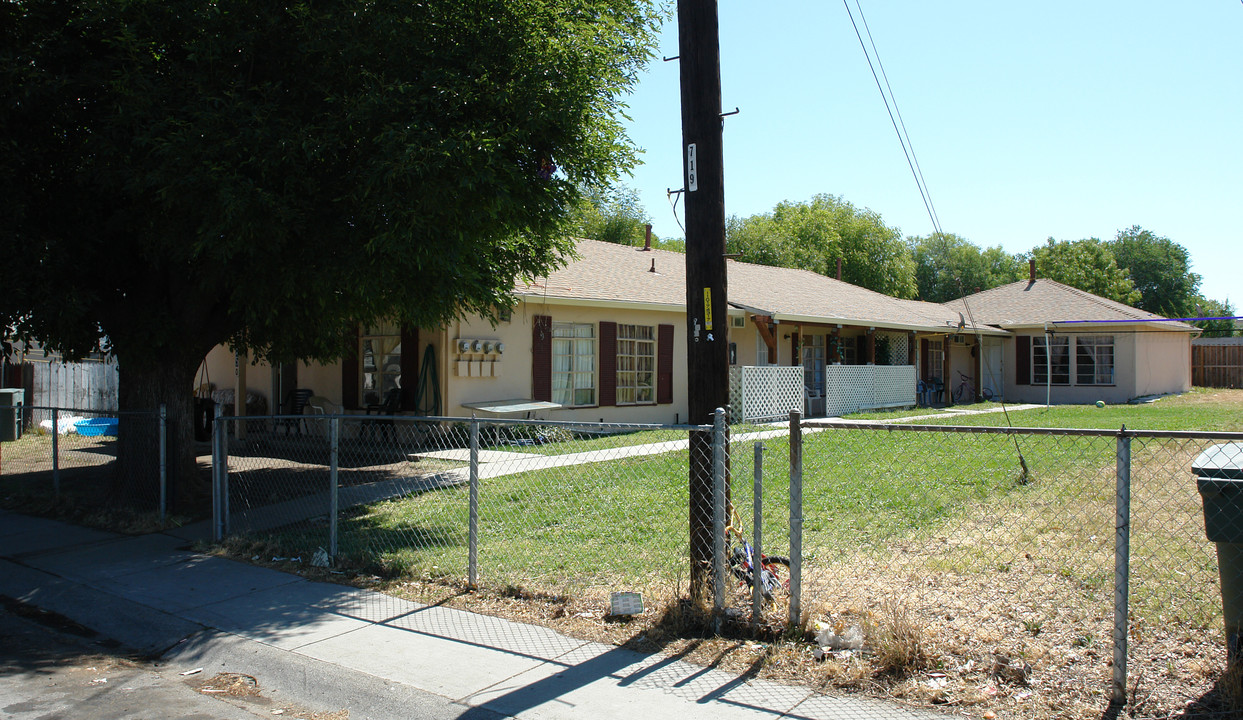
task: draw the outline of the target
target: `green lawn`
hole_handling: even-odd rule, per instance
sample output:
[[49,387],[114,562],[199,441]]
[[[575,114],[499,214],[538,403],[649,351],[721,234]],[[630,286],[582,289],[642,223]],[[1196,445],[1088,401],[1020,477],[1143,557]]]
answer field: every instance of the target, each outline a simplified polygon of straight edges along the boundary
[[[861,567],[984,579],[1022,566],[1026,584],[1059,583],[1063,592],[1093,598],[1085,614],[1097,614],[1111,584],[1116,440],[1112,437],[1018,436],[984,434],[915,433],[861,428],[804,433],[804,549],[809,575],[856,577]],[[687,459],[681,451],[539,470],[484,479],[480,492],[480,575],[482,582],[540,590],[585,592],[607,587],[669,585],[687,573]],[[1134,446],[1134,523],[1138,531],[1132,560],[1145,584],[1132,591],[1138,602],[1157,606],[1176,596],[1201,623],[1213,605],[1206,599],[1212,561],[1206,558],[1193,483],[1182,482],[1198,446],[1151,441]],[[468,492],[461,486],[350,509],[340,524],[341,563],[388,577],[464,577],[467,553]],[[1106,407],[1070,406],[1010,413],[1015,426],[1240,430],[1239,411],[1194,394],[1150,404]],[[765,439],[765,546],[773,553],[787,553],[788,437]],[[629,434],[571,438],[522,448],[542,455],[568,454],[685,438],[684,431],[643,431]],[[752,534],[753,442],[736,440],[731,447],[732,498],[746,534]],[[282,555],[305,554],[326,543],[326,527],[304,524],[272,538]],[[945,417],[941,422],[958,425],[1003,425],[1003,415]]]

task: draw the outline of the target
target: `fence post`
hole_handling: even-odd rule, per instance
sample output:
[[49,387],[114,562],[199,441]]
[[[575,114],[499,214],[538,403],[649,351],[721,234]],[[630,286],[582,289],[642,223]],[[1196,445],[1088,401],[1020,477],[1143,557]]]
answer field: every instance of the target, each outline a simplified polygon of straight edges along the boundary
[[470,424],[469,496],[468,564],[468,586],[472,589],[477,589],[478,531],[479,457],[479,425],[476,415],[472,413]]
[[712,441],[713,519],[713,568],[715,629],[719,634],[721,627],[721,622],[725,608],[725,523],[725,489],[726,485],[725,460],[725,410],[717,407],[714,414],[714,421]]
[[223,416],[218,413],[214,420],[215,443],[217,448],[219,460],[218,467],[218,499],[220,510],[220,526],[217,540],[222,540],[230,534],[229,476],[228,467],[228,429]]
[[54,494],[59,497],[61,490],[59,464],[59,437],[60,433],[59,418],[59,407],[52,407],[52,443],[53,465],[52,474]]
[[763,465],[763,457],[764,447],[762,441],[756,441],[754,445],[753,523],[752,533],[753,537],[751,564],[752,594],[752,623],[758,626],[762,619],[762,608],[765,586],[765,574],[762,551]]
[[1122,706],[1126,701],[1128,642],[1130,501],[1131,485],[1131,439],[1123,425],[1117,438],[1115,566],[1113,650],[1113,674],[1111,702]]
[[161,524],[165,522],[167,509],[167,409],[165,403],[159,404],[158,423],[159,467],[159,516]]
[[801,623],[801,572],[803,515],[802,472],[803,443],[801,429],[801,413],[794,409],[789,416],[790,442],[790,496],[789,500],[790,564],[790,586],[789,623],[790,627],[798,627]]
[[335,565],[338,552],[338,531],[339,499],[338,495],[339,483],[339,444],[340,418],[335,416],[330,421],[330,513],[329,554],[330,562]]
[[223,538],[224,518],[224,509],[222,503],[221,487],[223,483],[221,470],[222,462],[222,423],[217,418],[212,427],[212,519],[212,540],[219,543]]

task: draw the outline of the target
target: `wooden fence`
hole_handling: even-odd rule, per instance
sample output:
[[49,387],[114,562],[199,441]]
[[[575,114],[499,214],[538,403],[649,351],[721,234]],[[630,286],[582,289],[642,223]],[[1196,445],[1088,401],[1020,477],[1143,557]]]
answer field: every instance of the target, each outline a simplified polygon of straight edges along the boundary
[[64,409],[115,412],[118,408],[118,367],[115,361],[90,360],[74,363],[66,363],[54,358],[27,359],[24,363],[6,363],[3,384],[7,387],[21,387],[25,389],[25,405],[29,407],[52,407]]
[[1192,385],[1202,387],[1243,388],[1243,345],[1232,344],[1192,345]]

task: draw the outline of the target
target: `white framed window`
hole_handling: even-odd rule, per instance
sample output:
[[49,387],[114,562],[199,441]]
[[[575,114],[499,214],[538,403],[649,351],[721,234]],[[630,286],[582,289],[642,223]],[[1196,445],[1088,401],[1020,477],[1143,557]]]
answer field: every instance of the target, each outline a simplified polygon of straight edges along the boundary
[[594,324],[554,323],[552,335],[552,400],[566,407],[596,406],[596,344]]
[[1114,337],[1101,335],[1103,336],[1076,336],[1076,385],[1111,385],[1115,384],[1114,369]]
[[1032,365],[1032,384],[1037,385],[1051,384],[1056,385],[1070,385],[1069,337],[1052,337],[1051,343],[1047,336],[1032,337]]
[[401,339],[399,327],[395,324],[383,323],[376,326],[364,328],[360,338],[359,354],[360,362],[360,373],[359,382],[361,403],[365,406],[382,404],[389,391],[401,387]]
[[656,353],[655,330],[653,326],[629,325],[618,324],[617,328],[616,383],[616,401],[617,405],[650,404],[655,402],[655,367]]

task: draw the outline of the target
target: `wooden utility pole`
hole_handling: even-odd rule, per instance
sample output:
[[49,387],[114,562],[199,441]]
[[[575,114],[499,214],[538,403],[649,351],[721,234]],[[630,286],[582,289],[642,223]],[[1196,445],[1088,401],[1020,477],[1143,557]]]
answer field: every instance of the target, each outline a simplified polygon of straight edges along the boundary
[[[710,425],[715,408],[728,405],[728,317],[726,291],[725,227],[719,34],[716,0],[678,0],[681,107],[683,138],[688,354],[688,401],[690,422]],[[692,598],[702,598],[709,587],[712,558],[712,433],[692,431],[690,441],[689,496],[689,528]]]

